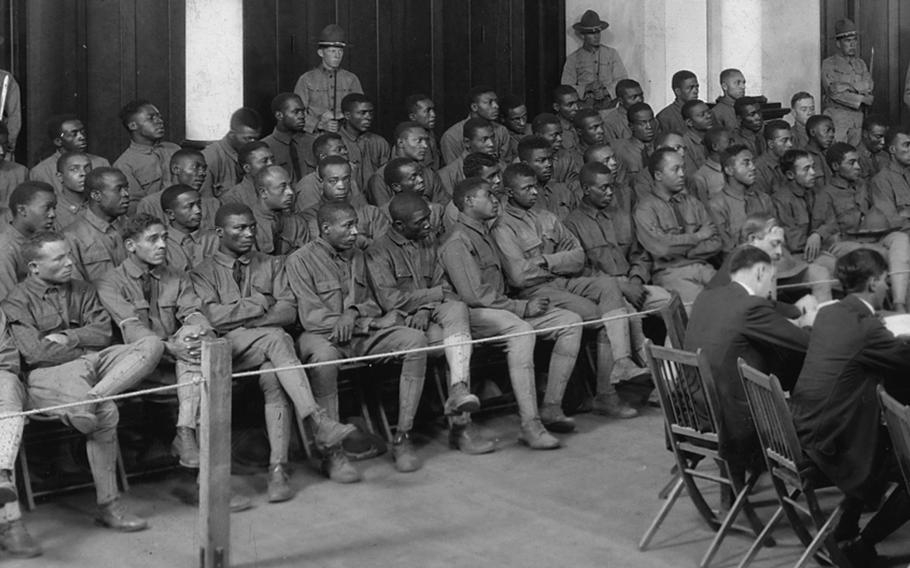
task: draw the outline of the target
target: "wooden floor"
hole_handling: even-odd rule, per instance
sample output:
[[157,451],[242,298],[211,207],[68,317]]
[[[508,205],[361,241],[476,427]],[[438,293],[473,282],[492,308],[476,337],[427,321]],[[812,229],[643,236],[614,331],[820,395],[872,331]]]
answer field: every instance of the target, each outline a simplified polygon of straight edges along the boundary
[[[357,464],[366,477],[362,484],[343,486],[329,482],[302,463],[296,469],[291,482],[299,492],[294,500],[273,506],[264,501],[265,475],[235,476],[235,488],[253,497],[255,509],[232,516],[232,566],[265,568],[282,566],[346,567],[546,567],[694,567],[713,535],[701,524],[685,497],[679,502],[647,552],[637,552],[637,542],[661,502],[655,496],[667,478],[670,454],[665,450],[659,411],[647,409],[642,417],[628,421],[613,421],[590,415],[579,416],[580,432],[564,437],[564,449],[537,453],[516,444],[517,417],[502,416],[485,421],[484,429],[500,438],[496,454],[470,457],[447,449],[443,433],[426,440],[419,453],[427,460],[424,469],[409,475],[395,473],[388,455]],[[198,535],[195,530],[195,512],[170,494],[176,479],[170,477],[153,482],[136,481],[127,499],[131,509],[149,518],[152,527],[143,533],[119,534],[92,525],[93,493],[86,492],[50,499],[25,516],[29,529],[45,548],[45,556],[32,560],[16,560],[0,555],[3,567],[190,567],[198,564]],[[785,525],[776,532],[778,547],[763,551],[753,567],[791,567],[801,551]],[[726,540],[712,567],[734,567],[751,540],[735,535]],[[910,559],[910,529],[906,528],[879,549],[904,558],[886,565],[905,566]],[[773,509],[772,496],[766,491],[759,496],[761,516],[768,517]]]

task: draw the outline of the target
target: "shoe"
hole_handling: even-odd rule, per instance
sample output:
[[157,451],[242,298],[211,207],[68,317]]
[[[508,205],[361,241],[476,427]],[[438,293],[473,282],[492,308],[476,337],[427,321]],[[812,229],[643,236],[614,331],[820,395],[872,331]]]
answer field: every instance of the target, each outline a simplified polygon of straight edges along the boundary
[[457,449],[464,453],[471,455],[477,455],[490,453],[495,451],[495,443],[482,437],[473,423],[469,422],[468,424],[462,425],[452,425],[449,435],[449,444],[452,449]]
[[413,472],[419,470],[422,464],[414,449],[408,432],[399,432],[393,439],[391,448],[396,469],[400,472],[405,473]]
[[458,382],[450,387],[449,395],[445,403],[445,409],[444,411],[446,416],[453,416],[465,413],[473,413],[480,409],[480,402],[479,398],[470,392],[466,383],[462,382]]
[[559,433],[570,433],[576,430],[576,424],[574,420],[565,416],[562,410],[561,405],[557,404],[544,404],[540,411],[540,418],[543,425],[548,431]]
[[645,376],[650,375],[649,369],[637,365],[628,357],[623,357],[615,362],[611,374],[611,380],[614,384],[625,381],[632,380],[640,380]]
[[[180,500],[183,504],[195,507],[199,506],[199,488],[197,483],[191,486],[187,484],[181,484],[172,489],[171,493]],[[252,508],[252,501],[246,496],[232,492],[230,498],[229,505],[229,509],[231,513],[241,512]]]
[[620,398],[617,393],[613,392],[605,395],[598,394],[594,399],[592,412],[604,416],[628,419],[638,416],[638,411],[630,406]]
[[326,449],[322,464],[322,471],[328,478],[337,483],[355,483],[361,481],[361,475],[349,462],[340,444]]
[[83,412],[74,412],[66,415],[67,420],[72,427],[81,433],[86,434],[91,434],[97,429],[98,425],[97,418],[93,413]]
[[870,544],[860,536],[838,545],[844,555],[849,560],[851,565],[857,567],[869,567],[874,566],[879,557],[874,545]]
[[17,501],[18,499],[18,494],[16,486],[12,481],[11,472],[8,470],[0,470],[0,505]]
[[522,423],[519,437],[519,441],[534,449],[539,449],[543,450],[559,448],[561,444],[559,440],[547,432],[540,419],[536,416],[534,419]]
[[0,548],[12,556],[20,558],[30,558],[40,556],[43,552],[42,547],[30,536],[21,518],[7,523],[0,524]]
[[178,458],[180,465],[187,468],[196,469],[200,467],[200,462],[199,449],[195,430],[188,427],[177,427],[176,434],[171,446],[172,454]]
[[315,428],[315,440],[317,447],[324,448],[329,448],[337,446],[346,438],[358,430],[352,425],[342,424],[330,418],[324,409],[320,408],[311,415]]
[[253,505],[251,500],[247,497],[243,495],[234,493],[232,491],[230,498],[229,505],[229,509],[231,513],[241,512],[252,508]]
[[273,503],[287,501],[291,499],[294,495],[293,491],[288,483],[288,476],[284,467],[282,464],[274,464],[269,466],[267,491],[268,497],[268,501]]
[[143,530],[148,527],[147,521],[129,512],[124,505],[118,498],[113,501],[100,506],[96,515],[95,520],[96,524],[117,530],[123,532],[134,532]]

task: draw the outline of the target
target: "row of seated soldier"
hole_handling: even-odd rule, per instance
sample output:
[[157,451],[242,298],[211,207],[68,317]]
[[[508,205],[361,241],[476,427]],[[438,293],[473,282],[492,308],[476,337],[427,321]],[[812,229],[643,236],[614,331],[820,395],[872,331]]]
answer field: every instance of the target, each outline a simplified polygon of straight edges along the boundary
[[[413,472],[422,466],[410,436],[424,386],[428,357],[444,357],[448,373],[447,415],[452,448],[474,455],[495,450],[470,420],[481,404],[471,380],[472,339],[500,337],[521,422],[519,439],[532,449],[557,449],[576,425],[563,409],[564,394],[581,349],[590,349],[595,368],[594,413],[632,419],[639,411],[617,394],[616,385],[647,380],[641,312],[658,310],[676,293],[688,307],[702,291],[730,281],[729,257],[742,242],[766,246],[776,266],[775,283],[805,284],[816,303],[830,301],[836,260],[860,248],[878,250],[892,272],[890,309],[905,312],[910,265],[910,183],[903,173],[910,162],[910,132],[868,117],[859,148],[839,141],[831,118],[815,114],[812,96],[799,92],[792,98],[792,122],[762,119],[763,97],[747,97],[741,72],[727,69],[720,78],[729,104],[712,106],[698,99],[698,78],[684,70],[672,77],[676,101],[655,115],[635,80],[619,80],[613,109],[584,108],[573,86],[561,86],[553,92],[553,110],[531,118],[522,98],[479,85],[468,96],[468,116],[435,140],[435,104],[426,94],[408,97],[391,143],[371,130],[375,104],[363,93],[345,95],[337,132],[306,129],[306,106],[298,94],[281,93],[271,102],[276,128],[262,139],[262,118],[249,107],[234,111],[225,137],[200,151],[164,141],[165,120],[152,102],[137,99],[119,112],[132,143],[113,163],[90,153],[86,125],[75,115],[53,117],[47,131],[57,151],[29,170],[7,160],[0,171],[0,200],[8,213],[0,239],[0,307],[3,315],[2,412],[89,401],[52,415],[86,436],[88,458],[97,491],[97,522],[120,531],[142,530],[148,525],[120,501],[115,476],[118,405],[93,399],[159,384],[180,384],[173,449],[183,467],[198,468],[200,345],[205,338],[225,337],[231,344],[234,371],[260,369],[269,447],[268,501],[292,499],[287,470],[290,425],[299,420],[310,424],[326,477],[343,484],[361,480],[342,443],[359,432],[339,417],[338,364],[287,371],[287,367],[399,351],[398,421],[390,451],[398,471]],[[6,517],[0,545],[23,556],[41,553],[21,520],[12,471],[25,419],[0,420],[0,495]],[[538,338],[552,347],[542,393],[535,384],[534,348]],[[248,501],[235,494],[232,509],[249,507]]]

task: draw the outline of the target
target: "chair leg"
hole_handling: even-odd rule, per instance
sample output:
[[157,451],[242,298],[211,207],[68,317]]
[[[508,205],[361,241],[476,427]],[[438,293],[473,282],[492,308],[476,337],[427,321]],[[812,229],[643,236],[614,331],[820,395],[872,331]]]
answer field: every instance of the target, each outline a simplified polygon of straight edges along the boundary
[[119,439],[116,448],[116,466],[122,489],[122,492],[129,492],[130,489],[121,450],[120,451]]
[[28,464],[26,449],[24,441],[20,444],[20,448],[17,457],[17,464],[18,462],[21,483],[24,489],[26,506],[27,510],[31,511],[35,509],[34,493],[31,484],[30,472]]
[[296,420],[297,429],[303,449],[308,460],[312,460],[313,458],[312,442],[307,431],[304,421],[298,418]]
[[684,481],[680,475],[676,480],[672,488],[669,492],[668,497],[642,538],[638,547],[640,551],[644,551],[648,545],[680,495],[684,487]]
[[753,476],[750,480],[739,489],[733,504],[717,531],[711,544],[699,564],[699,568],[707,568],[719,549],[722,542],[742,508],[746,504],[748,496],[751,492],[757,480],[757,476]]
[[835,566],[844,567],[850,566],[849,561],[845,558],[837,547],[831,534],[842,513],[842,507],[838,505],[823,525],[819,528],[817,533],[796,564],[794,568],[803,568],[809,560],[818,553],[820,548],[824,545],[831,556]]
[[783,516],[784,511],[783,507],[778,507],[777,509],[750,547],[745,556],[738,565],[737,568],[746,568],[754,559],[758,552],[762,547],[765,540],[771,533],[773,529]]
[[667,498],[670,491],[679,479],[679,470],[677,465],[674,465],[671,469],[670,473],[671,477],[667,482],[664,487],[660,490],[658,494],[658,498],[662,500]]

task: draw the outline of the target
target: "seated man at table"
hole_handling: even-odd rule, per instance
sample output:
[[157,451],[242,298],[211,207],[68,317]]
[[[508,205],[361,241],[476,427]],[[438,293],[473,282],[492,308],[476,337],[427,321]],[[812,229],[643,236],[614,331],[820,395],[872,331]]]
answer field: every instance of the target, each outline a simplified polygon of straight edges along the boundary
[[[834,533],[835,540],[848,543],[843,548],[853,566],[871,566],[876,555],[874,546],[910,519],[910,499],[900,478],[894,454],[882,423],[876,388],[882,382],[890,394],[905,403],[910,402],[906,381],[910,368],[910,345],[905,338],[895,338],[876,315],[888,293],[888,265],[881,253],[868,249],[857,249],[838,259],[835,274],[847,295],[843,300],[822,308],[816,318],[803,367],[790,398],[795,425],[804,450],[825,476],[846,494],[842,516]],[[878,507],[891,481],[898,486],[860,533],[857,524],[864,507]]]

